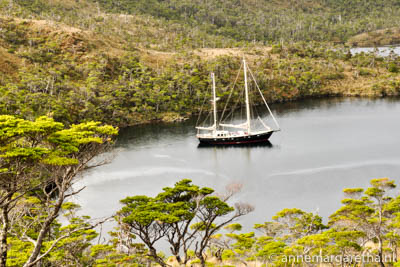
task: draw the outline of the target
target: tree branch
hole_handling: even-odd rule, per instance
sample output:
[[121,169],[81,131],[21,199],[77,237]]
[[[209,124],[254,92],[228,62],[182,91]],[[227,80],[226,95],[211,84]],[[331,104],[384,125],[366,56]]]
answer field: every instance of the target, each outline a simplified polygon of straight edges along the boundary
[[113,217],[108,217],[94,224],[89,226],[76,229],[61,236],[55,240],[54,241],[47,251],[41,255],[37,257],[37,259],[28,264],[25,264],[24,267],[29,267],[33,266],[43,258],[47,256],[61,240],[66,238],[79,231],[83,231],[92,229],[98,226],[111,219]]

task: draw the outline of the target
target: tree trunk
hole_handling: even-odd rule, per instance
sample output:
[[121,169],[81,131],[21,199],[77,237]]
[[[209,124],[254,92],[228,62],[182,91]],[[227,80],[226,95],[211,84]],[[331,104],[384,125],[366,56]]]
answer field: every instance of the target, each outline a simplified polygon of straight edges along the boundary
[[53,222],[57,217],[65,198],[64,194],[65,190],[61,189],[60,195],[58,200],[55,206],[53,211],[45,221],[42,227],[36,240],[36,243],[32,252],[29,258],[25,264],[24,263],[24,267],[29,267],[34,266],[35,262],[39,256],[44,240],[46,236],[49,232],[51,227],[51,225]]
[[39,233],[37,240],[36,240],[37,242],[35,246],[33,251],[32,251],[31,255],[28,260],[24,265],[24,267],[29,267],[34,265],[34,263],[33,263],[37,258],[39,256],[42,245],[45,237],[50,227],[49,227],[45,226],[47,227],[42,228],[40,232]]
[[156,251],[153,247],[151,248],[150,249],[150,254],[155,261],[163,267],[167,267],[168,266],[163,260],[163,259],[158,256]]
[[0,246],[0,267],[4,267],[6,266],[7,256],[7,249],[8,251],[7,244],[7,239],[9,227],[8,209],[8,205],[7,205],[1,209],[2,229],[1,227],[0,238],[1,241]]
[[378,250],[379,258],[380,262],[379,262],[381,267],[385,267],[383,256],[383,246],[381,238],[378,238],[379,244]]
[[206,266],[206,262],[204,256],[203,257],[202,253],[200,253],[196,256],[199,258],[201,266],[204,267]]

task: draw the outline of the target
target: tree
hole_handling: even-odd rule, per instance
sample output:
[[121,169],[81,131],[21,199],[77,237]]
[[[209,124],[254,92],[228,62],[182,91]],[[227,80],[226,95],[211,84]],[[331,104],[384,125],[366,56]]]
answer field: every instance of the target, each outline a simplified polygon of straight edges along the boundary
[[[343,206],[331,216],[329,224],[333,227],[340,229],[344,229],[347,231],[359,231],[365,234],[365,238],[360,246],[364,247],[367,242],[377,243],[377,253],[380,265],[384,267],[384,243],[390,230],[390,226],[396,217],[396,213],[400,210],[397,199],[393,199],[387,195],[389,190],[395,188],[394,181],[384,178],[371,180],[371,187],[364,191],[362,188],[344,189],[347,198],[342,200]],[[393,204],[395,200],[396,205]]]
[[347,230],[344,228],[339,229],[337,228],[332,228],[324,233],[325,237],[329,240],[325,245],[323,250],[326,255],[341,255],[341,265],[346,264],[345,259],[354,259],[357,255],[361,256],[364,248],[362,246],[365,242],[365,233],[361,231],[353,230]]
[[[81,206],[71,202],[65,202],[62,207],[61,212],[66,222],[62,225],[57,219],[52,223],[51,228],[43,244],[43,250],[47,251],[49,247],[53,245],[54,241],[62,236],[67,235],[66,237],[61,239],[51,251],[44,257],[40,260],[42,265],[60,266],[83,266],[90,262],[86,254],[87,249],[91,246],[91,242],[99,235],[92,227],[90,217],[86,216],[79,216],[75,213]],[[40,222],[47,215],[43,213],[43,207],[40,200],[35,197],[30,196],[20,200],[13,211],[13,213],[18,213],[19,216],[14,216],[12,228],[10,232],[13,242],[9,248],[9,255],[7,261],[7,266],[22,266],[28,259],[34,247],[34,245],[22,236],[28,236],[34,239],[39,233],[41,226]],[[21,254],[21,247],[25,248]]]
[[31,238],[26,233],[21,236],[33,244],[33,249],[29,258],[23,266],[32,266],[48,254],[62,240],[78,230],[73,230],[54,240],[50,247],[42,254],[41,250],[52,224],[58,216],[66,199],[78,193],[83,189],[73,191],[72,186],[78,175],[88,168],[95,157],[106,150],[112,143],[111,137],[117,134],[117,130],[111,126],[102,126],[96,122],[91,122],[73,125],[66,130],[63,125],[47,117],[41,117],[33,121],[16,118],[15,116],[1,115],[0,120],[0,206],[2,224],[0,253],[1,251],[0,266],[5,266],[7,259],[7,240],[10,230],[10,224],[9,217],[16,205],[17,201],[25,197],[29,194],[33,195],[40,200],[44,217],[41,217],[39,231],[37,237]]
[[284,253],[286,246],[284,242],[277,240],[269,236],[259,236],[256,241],[256,245],[257,251],[255,255],[257,259],[262,259],[260,260],[264,263],[268,263],[273,264],[280,259],[279,256],[280,255]]
[[121,228],[122,230],[135,235],[139,237],[147,247],[149,250],[149,256],[162,266],[167,266],[163,258],[158,255],[155,245],[156,242],[165,237],[171,227],[170,223],[178,220],[178,218],[164,213],[167,205],[164,203],[159,203],[153,198],[145,196],[135,196],[126,198],[120,201],[124,206],[118,213],[117,220],[122,223]]
[[[199,258],[202,266],[205,266],[205,258],[204,253],[209,244],[211,237],[217,233],[221,228],[235,220],[235,219],[248,213],[254,209],[251,206],[243,204],[236,204],[234,209],[226,203],[237,190],[232,187],[226,194],[220,196],[212,195],[214,190],[205,187],[201,189],[199,186],[191,184],[191,180],[185,179],[176,183],[173,188],[166,187],[160,194],[153,198],[145,196],[128,197],[120,201],[125,205],[118,213],[118,218],[121,218],[122,224],[121,228],[139,237],[144,243],[148,247],[150,256],[158,263],[162,266],[167,266],[164,261],[158,254],[154,245],[158,240],[165,239],[171,246],[171,251],[179,263],[186,264],[190,258],[189,253],[189,249],[193,246],[195,251],[195,255]],[[235,214],[226,217],[235,210]]]
[[242,225],[238,223],[233,223],[226,226],[222,228],[229,233],[226,234],[218,233],[212,236],[210,240],[210,250],[212,254],[216,256],[218,260],[222,261],[222,254],[223,254],[225,250],[231,249],[231,246],[234,240],[227,235],[228,234],[233,234],[234,232],[241,231],[242,229]]
[[[233,195],[241,189],[241,185],[236,184],[232,184],[227,187],[226,191],[223,195],[217,196],[210,196],[206,197],[200,201],[200,205],[199,211],[196,215],[197,219],[197,223],[193,224],[191,228],[198,231],[198,239],[195,243],[195,254],[200,260],[202,266],[206,266],[205,256],[205,252],[213,235],[214,235],[223,227],[230,224],[238,218],[253,211],[254,207],[246,203],[235,203],[234,208],[230,206],[226,203]],[[226,218],[231,212],[235,211],[235,213]]]
[[271,222],[267,222],[263,224],[256,224],[255,228],[263,232],[267,235],[273,237],[277,237],[283,241],[289,244],[293,243],[298,239],[308,235],[314,234],[319,232],[327,228],[322,222],[322,217],[319,216],[312,213],[308,213],[299,209],[294,208],[292,209],[284,209],[280,211],[274,216],[271,218],[275,221]]
[[238,261],[246,266],[248,261],[250,261],[254,259],[255,252],[255,248],[256,240],[254,232],[248,233],[239,233],[241,234],[229,233],[225,235],[235,241],[237,241],[230,245],[230,249],[225,250],[222,254],[222,259],[225,260]]

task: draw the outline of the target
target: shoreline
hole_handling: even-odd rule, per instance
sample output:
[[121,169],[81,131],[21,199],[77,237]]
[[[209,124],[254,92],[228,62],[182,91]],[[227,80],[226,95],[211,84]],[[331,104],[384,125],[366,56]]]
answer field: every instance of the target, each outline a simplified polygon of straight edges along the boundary
[[[369,95],[347,94],[343,95],[339,94],[335,94],[316,96],[307,97],[303,97],[295,99],[281,101],[269,102],[267,103],[270,105],[282,104],[302,101],[307,100],[327,99],[340,98],[348,98],[371,99],[381,99],[385,98],[400,99],[400,93],[396,95],[377,96],[379,95]],[[118,128],[122,129],[122,130],[139,126],[149,125],[164,124],[178,124],[197,117],[199,115],[199,111],[194,113],[188,114],[184,116],[180,115],[174,120],[163,120],[162,118],[149,120],[138,123],[125,126]]]

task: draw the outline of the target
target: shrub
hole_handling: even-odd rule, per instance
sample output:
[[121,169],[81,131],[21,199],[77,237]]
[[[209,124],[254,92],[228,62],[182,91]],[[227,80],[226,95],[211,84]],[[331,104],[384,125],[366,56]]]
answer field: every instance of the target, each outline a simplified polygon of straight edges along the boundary
[[390,63],[389,63],[388,67],[388,71],[394,73],[398,73],[399,71],[399,69],[396,63],[392,62]]

